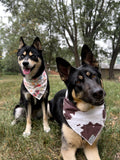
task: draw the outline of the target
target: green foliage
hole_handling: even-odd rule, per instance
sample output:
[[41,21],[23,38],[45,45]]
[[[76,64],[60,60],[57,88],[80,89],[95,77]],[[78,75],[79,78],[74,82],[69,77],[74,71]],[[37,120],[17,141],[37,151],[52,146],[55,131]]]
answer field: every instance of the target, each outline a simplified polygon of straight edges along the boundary
[[1,65],[3,73],[5,73],[9,72],[13,74],[14,73],[18,73],[19,72],[19,68],[17,62],[17,55],[13,54],[11,55],[10,54],[6,55],[6,57],[0,62],[2,62]]
[[[90,46],[98,58],[102,54],[107,57],[112,57],[113,62],[110,63],[111,68],[113,68],[115,61],[120,50],[119,44],[120,38],[119,33],[120,11],[119,13],[120,6],[120,2],[112,0],[108,1],[102,0],[90,0],[92,1],[84,0],[72,0],[69,2],[66,0],[53,0],[55,1],[47,0],[25,0],[27,1],[19,0],[1,0],[2,4],[4,4],[7,8],[7,10],[11,12],[12,16],[13,17],[9,18],[10,22],[9,26],[3,27],[2,26],[0,32],[2,36],[1,40],[4,48],[9,52],[16,48],[17,43],[20,36],[24,36],[29,43],[29,45],[36,36],[40,37],[43,44],[44,48],[46,63],[50,66],[52,65],[56,55],[60,52],[64,52],[63,45],[64,44],[59,42],[63,40],[65,41],[65,47],[70,49],[69,53],[71,58],[75,60],[74,64],[78,67],[80,64],[80,56],[79,49],[84,42]],[[100,40],[102,37],[106,42],[109,38],[113,45],[108,47],[112,49],[109,51],[104,51],[96,45],[96,40]]]

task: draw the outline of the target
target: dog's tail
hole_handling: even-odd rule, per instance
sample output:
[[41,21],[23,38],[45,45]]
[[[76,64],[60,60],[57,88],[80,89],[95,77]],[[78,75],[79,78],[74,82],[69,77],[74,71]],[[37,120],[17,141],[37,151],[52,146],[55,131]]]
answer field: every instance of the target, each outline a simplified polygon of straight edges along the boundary
[[11,122],[11,125],[14,125],[19,121],[24,119],[26,115],[26,111],[25,108],[21,107],[20,105],[16,105],[14,109],[13,114],[15,119]]
[[47,113],[49,118],[50,118],[54,117],[52,115],[52,100],[50,100],[49,102],[48,100],[47,109]]

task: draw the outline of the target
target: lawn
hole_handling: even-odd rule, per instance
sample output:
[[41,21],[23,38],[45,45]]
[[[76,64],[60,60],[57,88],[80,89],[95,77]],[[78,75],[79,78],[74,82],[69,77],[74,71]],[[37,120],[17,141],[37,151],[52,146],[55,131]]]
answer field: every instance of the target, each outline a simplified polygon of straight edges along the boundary
[[[49,123],[52,130],[48,133],[43,132],[42,120],[34,120],[33,123],[32,135],[28,138],[23,138],[22,134],[25,128],[25,121],[21,122],[14,126],[10,125],[13,118],[12,114],[14,106],[18,103],[19,99],[20,85],[22,79],[20,75],[16,76],[4,76],[0,77],[0,160],[60,160],[60,154],[61,138],[60,129],[56,122],[50,120]],[[100,154],[102,160],[120,160],[120,92],[119,94],[120,88],[120,84],[119,82],[104,80],[104,87],[107,93],[106,100],[107,114],[107,118],[106,125],[102,133],[102,135],[98,145]],[[53,76],[49,75],[51,89],[49,99],[51,99],[57,91],[65,87],[64,83],[60,80],[59,76]],[[85,160],[82,150],[78,150],[77,155],[77,160]]]

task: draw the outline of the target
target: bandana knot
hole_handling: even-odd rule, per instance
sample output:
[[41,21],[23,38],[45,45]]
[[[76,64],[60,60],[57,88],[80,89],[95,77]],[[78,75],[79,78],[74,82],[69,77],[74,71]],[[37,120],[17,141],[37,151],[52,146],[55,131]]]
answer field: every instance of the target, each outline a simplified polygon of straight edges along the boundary
[[25,78],[24,77],[23,82],[25,86],[25,87],[30,94],[39,100],[41,99],[45,92],[47,87],[47,75],[45,71],[41,74],[43,75],[41,75],[37,78],[36,79],[28,80]]

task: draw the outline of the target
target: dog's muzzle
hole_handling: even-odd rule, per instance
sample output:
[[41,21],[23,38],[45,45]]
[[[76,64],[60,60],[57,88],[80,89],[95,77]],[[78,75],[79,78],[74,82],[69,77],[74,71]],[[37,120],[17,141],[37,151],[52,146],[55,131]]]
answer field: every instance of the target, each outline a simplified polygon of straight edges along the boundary
[[28,61],[23,61],[23,66],[26,67],[30,64],[29,63]]

